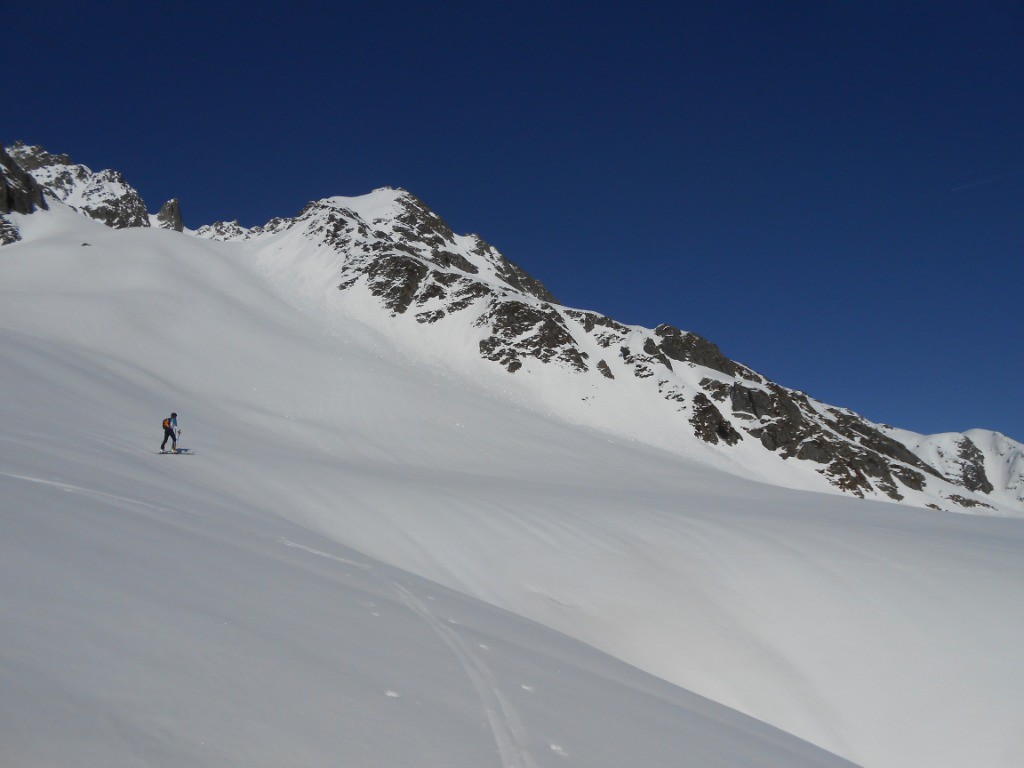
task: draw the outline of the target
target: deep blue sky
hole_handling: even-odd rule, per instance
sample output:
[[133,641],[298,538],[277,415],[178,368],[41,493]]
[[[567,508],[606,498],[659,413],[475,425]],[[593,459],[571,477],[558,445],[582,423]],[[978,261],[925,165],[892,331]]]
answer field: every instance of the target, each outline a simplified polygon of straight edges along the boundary
[[167,197],[180,196],[187,225],[237,218],[247,225],[297,213],[308,200],[391,185],[413,190],[461,232],[477,232],[548,285],[563,302],[650,327],[665,322],[706,335],[732,357],[778,381],[878,420],[926,433],[988,427],[1024,440],[1021,286],[1024,280],[1024,4],[1016,2],[412,3],[17,3],[5,9],[4,86],[0,140],[36,142],[92,167],[121,169],[154,211]]

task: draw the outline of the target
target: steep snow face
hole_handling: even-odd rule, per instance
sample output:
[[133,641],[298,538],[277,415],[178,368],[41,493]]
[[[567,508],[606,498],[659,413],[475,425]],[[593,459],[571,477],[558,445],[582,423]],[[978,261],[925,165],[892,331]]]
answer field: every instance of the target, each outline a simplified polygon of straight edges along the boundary
[[[366,286],[337,290],[338,254],[286,229],[238,243],[212,242],[161,229],[111,230],[55,204],[51,211],[13,216],[25,239],[0,250],[0,499],[3,643],[0,647],[0,742],[30,763],[122,764],[137,761],[218,765],[297,759],[304,764],[597,765],[829,765],[829,758],[650,679],[516,617],[559,631],[660,678],[868,766],[1020,766],[1024,679],[1018,640],[1024,633],[1024,530],[1019,520],[958,515],[754,483],[728,461],[730,446],[694,439],[691,458],[655,447],[657,410],[628,390],[638,422],[631,438],[585,421],[590,381],[572,369],[523,358],[542,378],[522,377],[475,355],[456,370],[429,338],[473,350],[488,329],[453,323],[436,336],[407,312],[390,317]],[[194,456],[158,456],[159,419],[176,409]],[[580,405],[551,419],[574,385]],[[695,379],[715,369],[679,365]]]
[[67,155],[54,155],[38,146],[29,146],[18,141],[9,148],[10,154],[21,168],[29,172],[40,185],[56,199],[76,210],[109,226],[117,228],[150,226],[149,216],[138,192],[130,186],[120,172],[111,170],[95,172],[83,165],[73,163]]

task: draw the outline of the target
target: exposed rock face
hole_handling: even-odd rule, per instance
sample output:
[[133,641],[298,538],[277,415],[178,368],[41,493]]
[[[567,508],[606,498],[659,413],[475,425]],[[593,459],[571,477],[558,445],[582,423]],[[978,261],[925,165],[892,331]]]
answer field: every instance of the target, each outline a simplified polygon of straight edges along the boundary
[[728,445],[735,445],[743,438],[704,393],[697,393],[693,400],[693,415],[690,420],[696,435],[706,442],[716,444],[721,440]]
[[17,227],[2,214],[0,214],[0,246],[7,245],[18,241],[22,238]]
[[32,176],[12,157],[4,147],[0,144],[0,215],[13,212],[24,214],[31,213],[38,208],[43,209],[47,208],[42,189]]
[[122,174],[116,171],[106,170],[95,173],[85,166],[73,163],[67,155],[51,154],[41,147],[16,142],[9,149],[10,155],[19,166],[30,173],[37,183],[56,199],[85,214],[113,228],[149,227],[149,218],[139,193],[126,182]]
[[155,217],[158,227],[172,230],[180,232],[184,231],[184,226],[180,208],[180,203],[177,198],[173,198],[165,203]]
[[668,358],[681,362],[691,362],[724,373],[729,376],[737,376],[740,372],[741,367],[724,356],[717,346],[697,334],[683,332],[677,328],[664,324],[655,328],[655,333],[661,340],[656,346]]
[[987,476],[984,464],[984,457],[981,451],[966,435],[959,441],[959,458],[961,462],[962,470],[960,477],[961,484],[969,490],[990,493],[995,489]]
[[17,227],[5,214],[14,213],[29,214],[37,209],[46,209],[47,205],[42,190],[33,177],[16,162],[0,143],[0,246],[18,241],[21,237]]
[[514,300],[492,301],[488,310],[477,321],[477,325],[489,327],[493,334],[479,343],[482,357],[500,363],[512,374],[521,368],[525,359],[532,358],[544,363],[558,361],[570,368],[580,371],[589,370],[586,361],[588,354],[579,349],[561,314],[548,303],[537,305]]
[[852,412],[821,406],[806,396],[762,379],[758,387],[736,381],[724,391],[720,382],[702,381],[703,387],[725,399],[726,392],[733,414],[744,420],[743,429],[761,442],[764,447],[785,459],[794,458],[826,465],[821,471],[836,485],[856,495],[878,489],[893,499],[901,499],[900,485],[917,490],[923,488],[924,472],[939,475],[904,446],[886,435]]

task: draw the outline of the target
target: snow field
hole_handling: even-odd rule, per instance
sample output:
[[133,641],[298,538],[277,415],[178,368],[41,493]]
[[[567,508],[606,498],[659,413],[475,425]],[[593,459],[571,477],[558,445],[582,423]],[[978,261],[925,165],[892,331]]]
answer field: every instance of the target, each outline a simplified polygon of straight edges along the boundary
[[[513,384],[501,395],[486,374],[472,378],[422,361],[320,283],[331,265],[318,262],[286,284],[270,255],[163,231],[114,231],[59,211],[20,219],[27,242],[0,250],[0,420],[1,566],[4,584],[0,739],[21,763],[101,765],[189,762],[202,765],[415,765],[834,765],[842,761],[686,691],[692,691],[868,766],[1013,766],[1024,760],[1018,725],[1024,712],[1024,670],[1017,648],[1024,626],[1024,529],[1019,521],[959,516],[761,485],[715,469],[713,457],[680,458],[650,445],[552,418]],[[156,456],[160,419],[174,409],[195,456]]]

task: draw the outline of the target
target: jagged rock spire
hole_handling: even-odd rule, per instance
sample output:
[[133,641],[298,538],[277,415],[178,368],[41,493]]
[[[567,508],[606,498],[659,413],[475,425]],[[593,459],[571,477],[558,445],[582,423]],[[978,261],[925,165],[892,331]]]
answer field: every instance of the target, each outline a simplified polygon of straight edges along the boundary
[[16,226],[4,214],[13,213],[31,214],[36,208],[46,209],[47,205],[42,189],[32,176],[17,164],[1,143],[0,146],[0,246],[19,241],[21,236]]
[[175,231],[182,232],[184,228],[180,207],[180,201],[176,198],[172,198],[163,205],[155,217],[158,227]]

